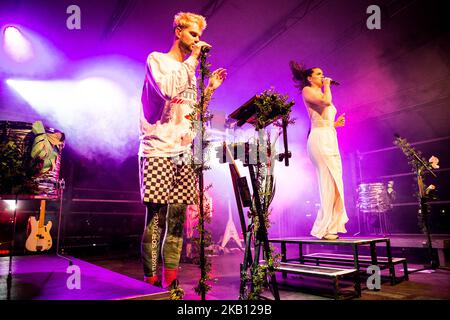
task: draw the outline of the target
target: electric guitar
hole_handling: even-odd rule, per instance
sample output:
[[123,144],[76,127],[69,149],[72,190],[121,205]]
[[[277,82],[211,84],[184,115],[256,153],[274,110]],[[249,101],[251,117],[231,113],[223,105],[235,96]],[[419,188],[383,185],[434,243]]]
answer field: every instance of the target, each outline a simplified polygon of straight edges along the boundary
[[37,222],[35,216],[29,217],[27,231],[28,237],[26,241],[25,246],[28,251],[42,251],[49,250],[52,246],[52,239],[50,233],[49,233],[52,226],[52,222],[50,220],[44,227],[45,207],[46,201],[41,199],[40,208],[40,212],[39,219]]

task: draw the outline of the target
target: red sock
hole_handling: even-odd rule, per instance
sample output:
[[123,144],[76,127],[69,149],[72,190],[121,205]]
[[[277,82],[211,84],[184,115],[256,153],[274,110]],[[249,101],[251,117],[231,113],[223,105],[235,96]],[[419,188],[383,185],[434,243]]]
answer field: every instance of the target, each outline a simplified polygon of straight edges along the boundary
[[163,277],[163,287],[165,288],[169,286],[177,277],[177,268],[174,269],[164,268]]
[[158,279],[157,275],[149,277],[145,276],[144,279],[145,282],[150,284],[152,285],[156,284],[155,283]]

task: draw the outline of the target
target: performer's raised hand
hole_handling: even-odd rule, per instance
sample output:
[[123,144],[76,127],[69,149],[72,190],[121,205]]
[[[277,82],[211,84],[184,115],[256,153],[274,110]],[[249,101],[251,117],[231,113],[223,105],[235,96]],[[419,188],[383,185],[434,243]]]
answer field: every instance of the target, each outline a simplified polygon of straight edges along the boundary
[[345,113],[341,114],[338,118],[335,123],[335,127],[341,127],[345,125]]
[[217,69],[213,72],[212,73],[209,79],[207,87],[209,90],[213,90],[213,91],[219,87],[227,77],[227,73],[226,69],[222,68],[218,68],[220,69]]
[[328,86],[328,88],[331,84],[332,79],[328,77],[324,77],[322,80],[322,82],[324,86]]

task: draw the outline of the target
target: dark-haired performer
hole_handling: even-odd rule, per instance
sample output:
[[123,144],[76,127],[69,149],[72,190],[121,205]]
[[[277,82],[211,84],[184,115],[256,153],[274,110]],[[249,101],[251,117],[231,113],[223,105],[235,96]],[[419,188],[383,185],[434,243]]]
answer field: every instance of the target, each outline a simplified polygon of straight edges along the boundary
[[335,122],[335,118],[337,111],[332,102],[332,96],[330,87],[331,79],[324,76],[323,71],[319,68],[307,68],[291,60],[290,65],[294,80],[301,90],[304,102],[311,121],[311,128],[308,136],[307,147],[309,156],[316,169],[319,185],[321,206],[310,234],[320,239],[333,240],[338,239],[338,233],[346,233],[345,225],[348,221],[345,207],[342,174],[342,166],[337,137],[336,128],[345,125],[345,114],[340,115]]
[[[141,249],[144,271],[144,281],[154,285],[158,283],[157,269],[160,243],[160,234],[164,230],[164,238],[161,246],[163,258],[162,287],[172,289],[178,286],[177,274],[182,246],[182,236],[187,204],[193,204],[197,196],[194,171],[191,166],[191,145],[195,134],[191,128],[190,115],[197,100],[196,81],[195,73],[202,47],[211,47],[205,42],[199,40],[206,26],[205,17],[191,13],[179,12],[173,19],[174,41],[168,53],[153,52],[148,56],[142,96],[142,106],[140,116],[140,139],[139,158],[141,198],[147,209],[145,228],[142,239]],[[219,68],[211,74],[206,90],[206,97],[211,97],[212,93],[221,85],[226,76],[226,69]]]

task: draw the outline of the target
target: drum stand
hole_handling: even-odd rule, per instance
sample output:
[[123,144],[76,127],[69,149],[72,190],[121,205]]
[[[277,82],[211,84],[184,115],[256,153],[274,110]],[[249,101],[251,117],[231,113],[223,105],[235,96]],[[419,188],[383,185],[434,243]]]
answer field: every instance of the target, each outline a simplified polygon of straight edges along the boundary
[[[390,228],[388,227],[387,216],[386,218],[387,212],[388,211],[383,211],[385,212],[365,212],[364,215],[364,223],[365,229],[367,234],[382,235],[380,236],[386,237],[387,235],[391,235]],[[370,219],[375,217],[376,216],[378,220],[378,225],[379,231],[378,229],[377,231],[375,227],[370,226]]]

